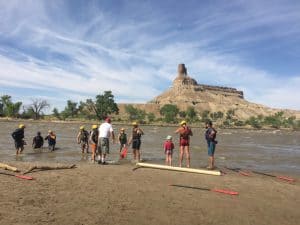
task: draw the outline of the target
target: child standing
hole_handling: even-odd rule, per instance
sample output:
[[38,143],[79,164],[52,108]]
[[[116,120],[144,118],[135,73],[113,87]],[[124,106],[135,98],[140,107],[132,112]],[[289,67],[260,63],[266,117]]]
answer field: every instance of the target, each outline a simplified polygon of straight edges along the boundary
[[122,128],[121,127],[120,132],[118,136],[118,138],[120,146],[119,150],[120,154],[120,159],[124,158],[123,153],[122,155],[122,150],[124,150],[126,148],[127,144],[127,133],[126,135],[125,130],[126,129]]
[[48,140],[48,149],[52,151],[56,150],[55,149],[56,141],[56,136],[53,131],[49,130],[48,133],[48,134],[45,139],[46,140]]
[[163,148],[164,146],[165,156],[166,154],[165,164],[169,166],[172,166],[172,157],[173,153],[174,145],[172,141],[172,136],[168,135],[165,142],[164,143]]

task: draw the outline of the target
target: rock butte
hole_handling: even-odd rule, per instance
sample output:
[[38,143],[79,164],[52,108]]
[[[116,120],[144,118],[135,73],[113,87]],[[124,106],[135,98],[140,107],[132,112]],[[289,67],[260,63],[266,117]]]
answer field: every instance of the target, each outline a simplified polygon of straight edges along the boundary
[[198,84],[197,81],[189,76],[186,69],[185,64],[178,64],[178,73],[170,88],[146,104],[118,104],[121,116],[125,111],[125,105],[131,105],[137,108],[144,110],[148,113],[152,112],[157,116],[159,116],[159,111],[162,106],[166,104],[175,104],[181,111],[185,111],[188,107],[193,106],[198,113],[207,110],[211,112],[216,112],[220,111],[225,114],[227,111],[233,109],[235,112],[235,117],[238,119],[246,119],[252,116],[256,116],[261,115],[266,116],[275,114],[276,112],[283,111],[286,117],[295,116],[298,120],[300,117],[300,111],[284,109],[275,109],[259,104],[252,103],[245,100],[243,92],[234,88],[207,85],[203,84]]

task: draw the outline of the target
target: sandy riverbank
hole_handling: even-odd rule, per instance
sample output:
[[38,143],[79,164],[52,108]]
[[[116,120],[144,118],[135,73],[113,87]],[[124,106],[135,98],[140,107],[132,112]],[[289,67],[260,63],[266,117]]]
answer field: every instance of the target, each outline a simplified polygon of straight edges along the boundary
[[[265,177],[257,175],[253,177],[244,177],[230,171],[224,176],[214,176],[194,174],[148,169],[140,169],[132,171],[133,165],[127,163],[119,165],[100,165],[81,163],[76,169],[49,171],[34,172],[30,174],[36,180],[28,181],[9,176],[1,175],[0,196],[1,201],[0,208],[0,224],[18,224],[22,225],[43,224],[157,224],[226,224],[234,225],[247,224],[289,224],[294,225],[299,223],[300,219],[299,209],[300,197],[300,183],[291,184],[269,177]],[[173,187],[169,184],[184,185],[198,187],[231,189],[240,192],[239,196],[232,196],[206,191],[192,189]],[[10,164],[24,170],[29,167],[29,163],[23,162],[11,162]]]

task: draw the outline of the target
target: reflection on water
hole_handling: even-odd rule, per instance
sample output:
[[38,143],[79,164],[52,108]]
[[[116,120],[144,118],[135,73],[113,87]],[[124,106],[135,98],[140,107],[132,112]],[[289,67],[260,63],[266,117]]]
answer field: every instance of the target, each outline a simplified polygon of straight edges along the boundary
[[[294,132],[275,130],[276,131],[246,130],[237,129],[223,130],[218,129],[218,143],[216,151],[216,160],[219,167],[225,166],[259,170],[263,171],[280,172],[300,175],[300,132]],[[64,162],[89,162],[91,155],[81,153],[80,147],[76,142],[76,136],[79,128],[79,124],[69,124],[37,122],[26,122],[26,126],[25,134],[27,145],[22,156],[15,156],[14,146],[11,134],[18,124],[15,122],[0,122],[0,157],[1,161],[8,161],[12,160],[21,161],[41,161]],[[164,139],[167,135],[172,135],[175,144],[174,159],[175,164],[178,160],[178,137],[174,132],[177,127],[161,127],[141,126],[145,133],[142,139],[142,158],[149,162],[164,164],[164,153],[162,146]],[[205,167],[207,163],[207,156],[206,143],[204,139],[204,129],[196,128],[193,131],[194,135],[191,140],[191,161],[192,167]],[[53,130],[57,135],[57,145],[58,149],[53,152],[48,151],[47,144],[43,149],[33,150],[31,147],[31,142],[33,137],[37,131],[41,131],[44,137],[49,129]],[[118,144],[111,145],[111,153],[108,159],[117,161],[119,157],[118,148]],[[127,135],[130,136],[130,127],[125,126]],[[117,134],[121,126],[113,126]],[[131,153],[129,152],[128,157],[130,163]],[[92,124],[86,124],[87,128]]]

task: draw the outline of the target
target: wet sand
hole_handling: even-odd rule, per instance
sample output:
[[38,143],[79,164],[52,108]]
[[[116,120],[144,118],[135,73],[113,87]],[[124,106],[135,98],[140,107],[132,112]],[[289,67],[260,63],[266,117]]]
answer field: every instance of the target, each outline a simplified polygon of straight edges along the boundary
[[[79,125],[75,124],[45,123],[27,122],[25,134],[28,144],[38,129],[44,134],[50,129],[54,130],[58,135],[57,151],[50,153],[47,149],[33,150],[27,145],[22,156],[16,157],[10,133],[17,127],[17,122],[0,122],[0,161],[16,166],[24,171],[31,165],[38,164],[54,165],[58,163],[76,163],[76,169],[34,172],[29,174],[35,178],[31,181],[24,180],[11,176],[0,175],[1,180],[0,191],[0,224],[18,224],[22,225],[41,224],[173,224],[228,224],[232,225],[249,224],[279,224],[292,225],[299,224],[300,186],[299,182],[300,174],[300,147],[299,132],[279,131],[219,130],[216,158],[218,167],[223,170],[225,166],[242,168],[292,176],[298,180],[292,184],[275,178],[254,174],[250,177],[243,176],[231,171],[226,171],[225,176],[215,176],[175,172],[141,168],[133,171],[134,165],[130,162],[131,154],[118,165],[100,165],[91,163],[89,154],[82,155],[75,140]],[[164,157],[161,145],[164,137],[174,131],[174,127],[142,127],[146,134],[143,138],[142,151],[142,158],[148,162],[164,164]],[[203,134],[204,130],[197,128],[191,141],[192,167],[199,168],[206,166],[207,154]],[[240,192],[238,196],[231,196],[208,191],[170,186],[172,184],[203,188],[214,188],[227,189]],[[117,145],[112,145],[111,152],[108,159],[117,161],[118,157]],[[174,155],[175,165],[178,160],[178,146],[175,138],[176,149]],[[116,130],[121,126],[115,126]]]
[[[0,224],[16,224],[21,225],[44,224],[72,224],[76,225],[83,224],[142,224],[214,224],[243,225],[251,224],[294,225],[299,224],[300,219],[299,208],[300,200],[299,196],[300,190],[299,182],[292,184],[269,177],[260,176],[246,177],[230,172],[223,176],[214,176],[166,171],[141,168],[133,171],[134,166],[127,162],[120,165],[97,165],[85,163],[79,163],[77,168],[65,170],[45,171],[29,173],[36,179],[31,181],[19,179],[15,177],[1,175],[0,196],[1,201],[0,208]],[[169,184],[183,185],[195,187],[228,189],[240,192],[238,196],[233,196],[202,190],[174,187]],[[24,170],[32,163],[16,162],[10,163]]]

